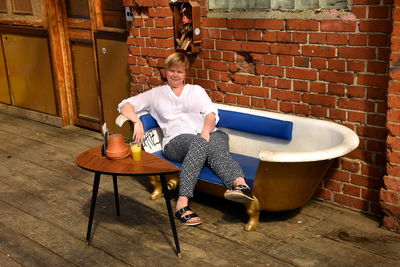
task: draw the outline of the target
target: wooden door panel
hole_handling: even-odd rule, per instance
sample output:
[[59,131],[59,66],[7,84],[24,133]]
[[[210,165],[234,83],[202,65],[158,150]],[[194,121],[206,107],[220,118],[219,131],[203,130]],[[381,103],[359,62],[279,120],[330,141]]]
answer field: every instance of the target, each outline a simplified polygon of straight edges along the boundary
[[67,12],[69,17],[78,18],[88,18],[90,17],[89,12],[89,8],[88,1],[86,0],[66,0],[66,2]]
[[76,100],[77,104],[78,124],[86,127],[90,127],[90,125],[95,125],[94,128],[99,129],[100,127],[101,118],[98,93],[96,77],[96,70],[94,62],[93,47],[91,43],[79,42],[73,41],[75,42],[71,42],[72,47],[73,61],[75,84]]
[[103,21],[104,27],[119,28],[124,28],[126,27],[126,23],[125,18],[123,15],[125,13],[120,12],[110,11],[103,11]]
[[0,18],[3,22],[7,22],[7,24],[18,25],[31,26],[33,25],[42,27],[46,27],[43,22],[43,15],[42,2],[45,1],[37,0],[0,0]]
[[121,128],[115,125],[115,119],[118,115],[117,106],[122,99],[129,97],[130,93],[130,75],[128,63],[128,49],[126,41],[122,41],[97,39],[97,53],[99,70],[102,106],[104,120],[112,133],[121,133],[125,136],[130,135],[130,128],[128,124],[126,124]]
[[118,1],[102,0],[101,2],[102,16],[103,26],[105,27],[118,28],[126,28],[125,11],[125,9],[122,3],[122,1]]
[[0,0],[0,12],[3,13],[7,13],[7,5],[6,0]]
[[105,10],[121,11],[125,10],[124,9],[122,2],[122,1],[103,0],[102,0],[101,3],[102,9]]
[[17,35],[11,34],[3,34],[2,39],[9,77],[9,83],[14,104],[16,106],[54,115],[57,115],[56,105],[53,81],[47,37]]
[[31,0],[12,0],[13,12],[13,13],[18,14],[33,14],[32,5]]

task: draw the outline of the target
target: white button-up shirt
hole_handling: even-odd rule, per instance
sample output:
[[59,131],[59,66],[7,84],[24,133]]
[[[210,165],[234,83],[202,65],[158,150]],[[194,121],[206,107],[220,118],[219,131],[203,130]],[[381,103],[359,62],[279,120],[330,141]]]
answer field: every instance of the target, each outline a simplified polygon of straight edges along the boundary
[[179,97],[173,92],[169,85],[159,86],[140,94],[126,99],[120,102],[118,106],[118,111],[121,112],[122,106],[126,103],[130,103],[135,109],[137,113],[145,111],[149,112],[158,123],[164,135],[162,143],[163,148],[171,139],[181,134],[196,134],[201,133],[204,123],[205,116],[213,112],[216,116],[216,124],[219,120],[218,111],[203,88],[197,85],[186,84],[183,89],[182,93]]

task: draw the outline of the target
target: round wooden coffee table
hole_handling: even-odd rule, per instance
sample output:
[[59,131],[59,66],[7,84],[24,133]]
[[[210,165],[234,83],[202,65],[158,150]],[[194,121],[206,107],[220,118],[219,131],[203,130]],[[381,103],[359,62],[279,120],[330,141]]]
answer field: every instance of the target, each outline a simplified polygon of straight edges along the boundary
[[171,163],[159,157],[146,152],[142,150],[142,160],[138,161],[135,161],[130,157],[123,159],[115,160],[111,160],[104,156],[102,156],[101,149],[102,146],[97,146],[86,151],[77,156],[76,163],[79,167],[95,173],[94,178],[90,212],[86,240],[90,243],[91,232],[97,196],[101,174],[107,174],[113,176],[114,193],[117,215],[120,215],[119,205],[118,190],[117,176],[159,175],[162,184],[162,188],[167,208],[171,226],[175,243],[177,255],[180,257],[180,246],[173,214],[165,175],[168,174],[178,173],[180,169]]

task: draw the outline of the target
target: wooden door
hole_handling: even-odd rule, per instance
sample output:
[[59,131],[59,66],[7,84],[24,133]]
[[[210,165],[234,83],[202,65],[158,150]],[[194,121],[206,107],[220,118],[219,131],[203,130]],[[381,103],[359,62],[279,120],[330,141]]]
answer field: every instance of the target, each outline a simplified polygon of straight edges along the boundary
[[123,129],[115,127],[116,109],[119,101],[129,96],[129,87],[130,75],[128,71],[128,51],[126,42],[127,34],[127,25],[125,19],[125,10],[121,1],[109,0],[65,0],[65,5],[67,12],[67,34],[71,51],[71,58],[73,71],[74,91],[76,106],[75,125],[85,127],[90,129],[99,130],[105,121],[112,132],[120,132],[126,135],[131,131],[127,125]]
[[70,50],[73,81],[73,89],[75,100],[74,124],[80,126],[96,130],[100,129],[102,120],[101,111],[101,105],[98,85],[96,64],[94,52],[94,46],[92,38],[92,25],[90,15],[89,0],[67,0],[65,3],[67,18],[67,24],[66,35],[68,38],[68,43]]

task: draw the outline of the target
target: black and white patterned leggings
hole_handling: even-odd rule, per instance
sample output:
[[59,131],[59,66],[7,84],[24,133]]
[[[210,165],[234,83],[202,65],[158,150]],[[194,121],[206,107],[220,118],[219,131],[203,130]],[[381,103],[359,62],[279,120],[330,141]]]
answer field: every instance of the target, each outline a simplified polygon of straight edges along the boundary
[[182,196],[193,197],[193,192],[200,172],[206,163],[217,175],[222,181],[227,188],[232,188],[234,180],[239,177],[244,177],[243,171],[238,163],[233,159],[229,153],[228,136],[225,132],[218,130],[210,134],[210,141],[208,142],[199,135],[187,134],[182,134],[169,141],[164,148],[164,155],[170,160],[183,163],[182,164],[180,175],[180,180],[179,195]]

